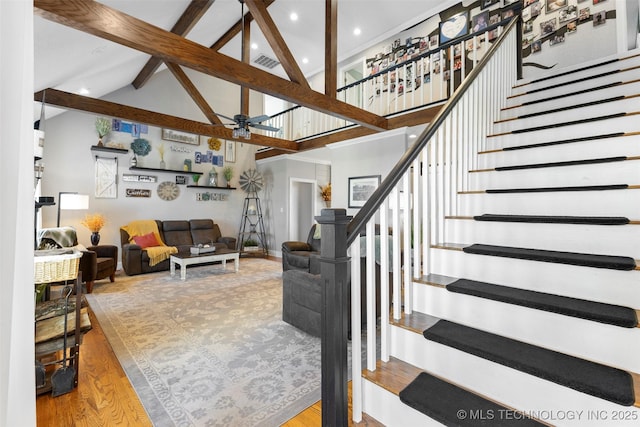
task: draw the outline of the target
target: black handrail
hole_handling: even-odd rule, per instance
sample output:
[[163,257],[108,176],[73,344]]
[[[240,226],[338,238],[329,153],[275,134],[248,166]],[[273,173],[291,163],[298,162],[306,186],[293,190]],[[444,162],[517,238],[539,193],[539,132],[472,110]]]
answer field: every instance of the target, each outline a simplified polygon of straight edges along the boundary
[[516,14],[498,39],[463,81],[454,93],[440,110],[434,119],[418,138],[414,144],[400,159],[349,224],[347,228],[347,247],[351,245],[359,234],[363,231],[367,223],[375,214],[381,204],[400,180],[404,174],[426,146],[429,141],[476,78],[489,61],[493,54],[504,41],[509,33],[516,25],[519,19]]

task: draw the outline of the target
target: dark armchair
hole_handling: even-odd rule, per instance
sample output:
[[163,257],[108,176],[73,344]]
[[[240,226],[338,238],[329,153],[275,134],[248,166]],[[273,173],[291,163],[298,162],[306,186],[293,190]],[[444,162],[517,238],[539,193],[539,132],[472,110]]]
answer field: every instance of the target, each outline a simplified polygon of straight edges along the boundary
[[[312,335],[320,336],[321,291],[320,266],[319,262],[321,238],[320,234],[316,232],[317,224],[311,228],[306,242],[294,241],[286,241],[282,245],[283,281],[283,320]],[[366,254],[362,251],[360,260],[361,290],[361,304],[362,324],[364,325],[366,321]],[[375,266],[376,300],[377,304],[377,317],[381,315],[380,298],[380,266],[376,261]],[[389,296],[392,292],[392,273],[389,271]],[[379,227],[376,225],[376,234],[379,234]]]
[[109,278],[111,283],[115,281],[115,273],[117,268],[118,252],[118,247],[114,245],[102,245],[98,246],[91,246],[84,252],[80,262],[79,270],[82,271],[82,278],[86,285],[86,289],[87,293],[91,293],[96,280]]
[[320,249],[321,241],[319,233],[316,235],[317,224],[314,224],[310,230],[306,242],[298,241],[287,241],[282,243],[282,257],[283,271],[292,270],[299,270],[309,272],[313,274],[319,274],[319,266],[317,258],[320,254]]

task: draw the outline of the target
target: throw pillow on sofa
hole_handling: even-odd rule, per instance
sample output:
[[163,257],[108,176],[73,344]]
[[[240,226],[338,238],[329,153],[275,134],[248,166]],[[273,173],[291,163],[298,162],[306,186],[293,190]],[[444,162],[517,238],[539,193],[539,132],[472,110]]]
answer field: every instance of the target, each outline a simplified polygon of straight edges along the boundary
[[135,243],[143,249],[150,247],[156,246],[160,246],[160,244],[157,239],[153,232],[140,236],[134,236],[133,239]]

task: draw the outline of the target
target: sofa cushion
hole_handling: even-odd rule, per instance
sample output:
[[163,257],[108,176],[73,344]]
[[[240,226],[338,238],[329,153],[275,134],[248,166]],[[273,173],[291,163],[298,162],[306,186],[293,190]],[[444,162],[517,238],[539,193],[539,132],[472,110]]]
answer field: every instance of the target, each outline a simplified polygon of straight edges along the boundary
[[185,220],[169,220],[162,222],[162,231],[164,238],[164,243],[169,246],[173,246],[177,247],[182,246],[193,246],[193,241],[191,236],[189,222]]
[[194,220],[189,220],[191,236],[194,245],[201,244],[211,244],[216,242],[220,239],[221,235],[218,225],[214,223],[211,219],[192,219]]
[[310,257],[314,252],[301,251],[299,252],[291,252],[287,254],[287,258],[289,267],[298,270],[303,270],[309,272],[310,262]]
[[157,239],[154,233],[150,233],[142,236],[134,236],[133,238],[134,242],[142,248],[144,249],[145,248],[153,246],[159,246],[160,244]]

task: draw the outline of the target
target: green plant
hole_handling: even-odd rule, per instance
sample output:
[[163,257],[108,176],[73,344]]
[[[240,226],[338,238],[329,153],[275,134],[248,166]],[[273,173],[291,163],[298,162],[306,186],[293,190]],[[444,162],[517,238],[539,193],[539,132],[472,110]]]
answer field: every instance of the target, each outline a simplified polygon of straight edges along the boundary
[[227,166],[223,168],[223,174],[226,181],[228,182],[232,179],[234,172],[233,168],[231,166]]
[[97,117],[95,123],[95,128],[99,138],[103,138],[105,136],[111,131],[111,122],[109,119],[101,117]]
[[192,179],[197,186],[199,180],[201,176],[202,175],[196,174],[192,174]]
[[253,239],[248,239],[244,241],[244,245],[245,247],[249,246],[257,246],[259,245],[257,241]]

